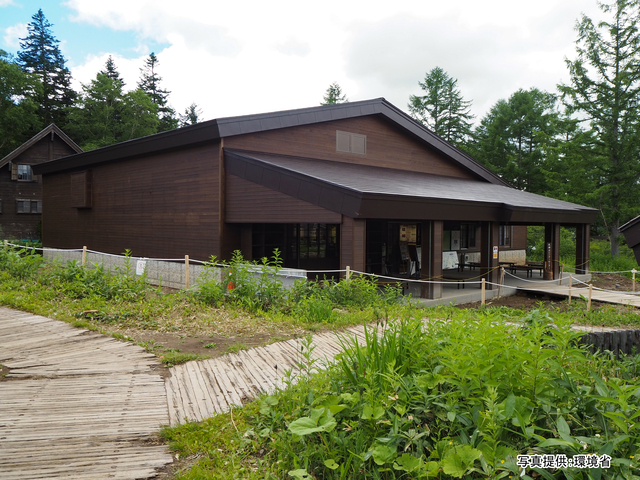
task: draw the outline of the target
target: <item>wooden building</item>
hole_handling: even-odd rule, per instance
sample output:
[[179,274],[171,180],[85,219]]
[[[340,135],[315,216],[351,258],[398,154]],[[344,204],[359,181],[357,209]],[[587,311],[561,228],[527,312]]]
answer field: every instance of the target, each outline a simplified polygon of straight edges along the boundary
[[35,240],[40,238],[40,227],[42,207],[42,183],[41,176],[33,173],[32,167],[38,164],[82,152],[81,148],[76,145],[70,138],[55,125],[51,124],[15,150],[0,160],[0,238],[9,239]]
[[[352,269],[371,273],[440,278],[452,254],[460,261],[475,262],[490,280],[497,280],[499,256],[526,247],[526,225],[545,225],[548,245],[548,277],[558,275],[559,225],[576,226],[578,236],[577,264],[588,268],[589,224],[596,218],[596,210],[518,190],[383,99],[213,120],[53,161],[34,167],[44,180],[43,240],[46,247],[73,248],[86,245],[95,250],[119,254],[128,248],[138,257],[179,258],[187,254],[196,259],[229,259],[233,250],[241,250],[246,258],[258,259],[280,249],[286,266],[311,270]],[[440,286],[424,284],[422,296],[440,297]]]
[[637,261],[640,265],[640,216],[638,216],[628,222],[621,227],[620,226],[620,231],[624,236],[628,246],[633,250]]

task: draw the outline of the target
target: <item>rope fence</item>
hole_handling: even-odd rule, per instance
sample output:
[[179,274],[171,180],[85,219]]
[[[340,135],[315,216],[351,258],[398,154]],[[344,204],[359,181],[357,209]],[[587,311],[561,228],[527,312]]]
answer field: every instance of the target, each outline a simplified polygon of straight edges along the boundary
[[[570,301],[572,292],[579,290],[589,290],[588,300],[590,309],[592,292],[597,291],[616,294],[637,295],[635,285],[637,269],[609,272],[588,272],[596,274],[611,274],[632,273],[633,292],[609,290],[593,286],[569,274],[567,277],[561,269],[560,279],[550,280],[531,280],[520,277],[499,266],[484,270],[480,275],[470,277],[446,278],[442,275],[428,278],[409,278],[381,275],[353,270],[348,265],[345,269],[325,270],[307,270],[269,267],[269,274],[286,279],[306,279],[309,274],[345,274],[345,278],[350,279],[354,274],[384,280],[390,283],[404,284],[453,285],[480,285],[482,292],[482,304],[485,304],[485,290],[489,287],[497,287],[499,299],[502,287],[514,288],[515,286],[504,284],[505,275],[525,283],[561,286],[562,282],[568,279],[569,285],[565,288],[558,288],[553,292],[561,293],[566,292]],[[86,266],[89,254],[113,259],[123,264],[127,261],[136,262],[136,274],[148,273],[149,265],[156,265],[159,270],[169,277],[181,276],[179,280],[170,277],[168,283],[166,277],[150,278],[151,283],[155,280],[166,286],[178,288],[188,288],[197,282],[197,278],[202,274],[202,267],[215,267],[221,269],[231,268],[231,264],[193,259],[187,255],[183,258],[152,258],[113,254],[91,250],[85,246],[81,249],[63,249],[25,246],[11,243],[5,240],[3,246],[30,250],[41,253],[46,258],[55,260],[61,255],[81,253],[81,264]],[[484,277],[500,268],[500,283],[490,282]],[[248,265],[249,270],[255,268],[257,274],[262,265]],[[163,267],[161,263],[169,265]],[[572,285],[575,280],[577,286]],[[578,285],[585,285],[581,289]],[[139,269],[142,264],[142,273]]]

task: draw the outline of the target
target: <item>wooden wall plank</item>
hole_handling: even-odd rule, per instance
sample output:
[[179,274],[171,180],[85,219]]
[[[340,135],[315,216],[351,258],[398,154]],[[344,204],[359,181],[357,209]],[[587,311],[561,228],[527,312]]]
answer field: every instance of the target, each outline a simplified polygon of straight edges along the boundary
[[[369,165],[464,178],[476,178],[473,174],[398,128],[380,117],[374,116],[326,122],[317,124],[229,137],[225,139],[225,148],[241,149],[287,155],[307,157],[361,165]],[[366,135],[366,155],[359,155],[336,152],[336,130]]]
[[80,209],[71,206],[70,189],[70,172],[65,172],[48,175],[44,190],[43,213],[43,238],[45,246],[57,248],[77,248],[87,244],[90,249],[118,255],[128,248],[134,255],[161,258],[189,255],[195,259],[207,260],[212,254],[220,257],[218,199],[218,146],[205,146],[178,152],[170,152],[154,156],[95,166],[92,170],[92,208]]

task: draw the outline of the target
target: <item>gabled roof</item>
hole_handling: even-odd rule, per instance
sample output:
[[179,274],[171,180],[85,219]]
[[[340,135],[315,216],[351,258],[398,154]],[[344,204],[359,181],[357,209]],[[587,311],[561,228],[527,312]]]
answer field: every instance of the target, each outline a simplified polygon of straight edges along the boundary
[[486,181],[494,184],[508,185],[508,183],[466,154],[442,139],[383,98],[370,100],[252,115],[216,119],[177,129],[125,142],[40,164],[34,170],[38,175],[78,168],[84,168],[106,162],[115,161],[208,143],[227,137],[344,119],[354,118],[371,115],[377,115],[396,125]]
[[78,153],[84,152],[84,151],[59,128],[54,124],[50,124],[30,139],[0,160],[0,168],[7,164],[48,135],[52,133],[57,135],[70,147]]
[[231,174],[299,199],[353,218],[420,219],[479,220],[497,220],[507,223],[590,223],[596,220],[598,210],[542,196],[499,184],[489,184],[485,181],[441,176],[431,174],[273,154],[225,149],[225,157],[232,161],[227,162],[226,171]]

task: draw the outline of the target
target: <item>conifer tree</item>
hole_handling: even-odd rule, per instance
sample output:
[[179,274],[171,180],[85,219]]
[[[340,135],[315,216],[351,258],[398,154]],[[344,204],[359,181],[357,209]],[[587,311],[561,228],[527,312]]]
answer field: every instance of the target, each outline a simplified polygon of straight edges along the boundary
[[609,231],[612,256],[618,257],[618,241],[620,225],[640,213],[640,185],[638,181],[640,174],[640,116],[638,112],[640,101],[640,0],[615,0],[609,4],[598,4],[605,14],[609,14],[609,18],[596,24],[584,14],[576,26],[578,37],[576,42],[577,58],[573,60],[566,60],[570,75],[570,82],[559,86],[565,103],[571,112],[577,112],[596,136],[597,142],[592,152],[582,163],[582,170],[575,172],[576,180],[581,181],[582,173],[597,171],[599,180],[592,191],[590,200],[591,206],[599,208]]
[[340,86],[337,82],[333,82],[327,89],[323,98],[321,105],[330,105],[349,102],[346,96],[343,92]]
[[425,77],[424,82],[418,82],[425,94],[421,96],[411,95],[408,107],[411,115],[414,119],[423,124],[447,141],[457,146],[464,146],[470,138],[473,117],[470,113],[471,102],[464,100],[457,86],[457,79],[451,78],[441,67],[434,67]]
[[160,83],[163,79],[156,71],[159,61],[156,55],[152,52],[145,61],[143,68],[140,69],[141,76],[137,86],[142,90],[150,97],[153,103],[157,105],[158,109],[158,118],[159,122],[158,131],[160,132],[177,128],[179,122],[174,109],[169,106],[168,99],[170,93],[168,90],[161,88]]
[[42,87],[35,98],[39,106],[39,114],[44,125],[51,123],[63,124],[66,113],[66,107],[72,105],[76,95],[71,86],[71,75],[69,70],[65,65],[66,61],[59,48],[59,41],[54,37],[51,29],[52,25],[46,18],[40,8],[28,25],[28,35],[21,39],[20,45],[21,49],[18,53],[18,61],[23,70],[36,76],[39,80]]

